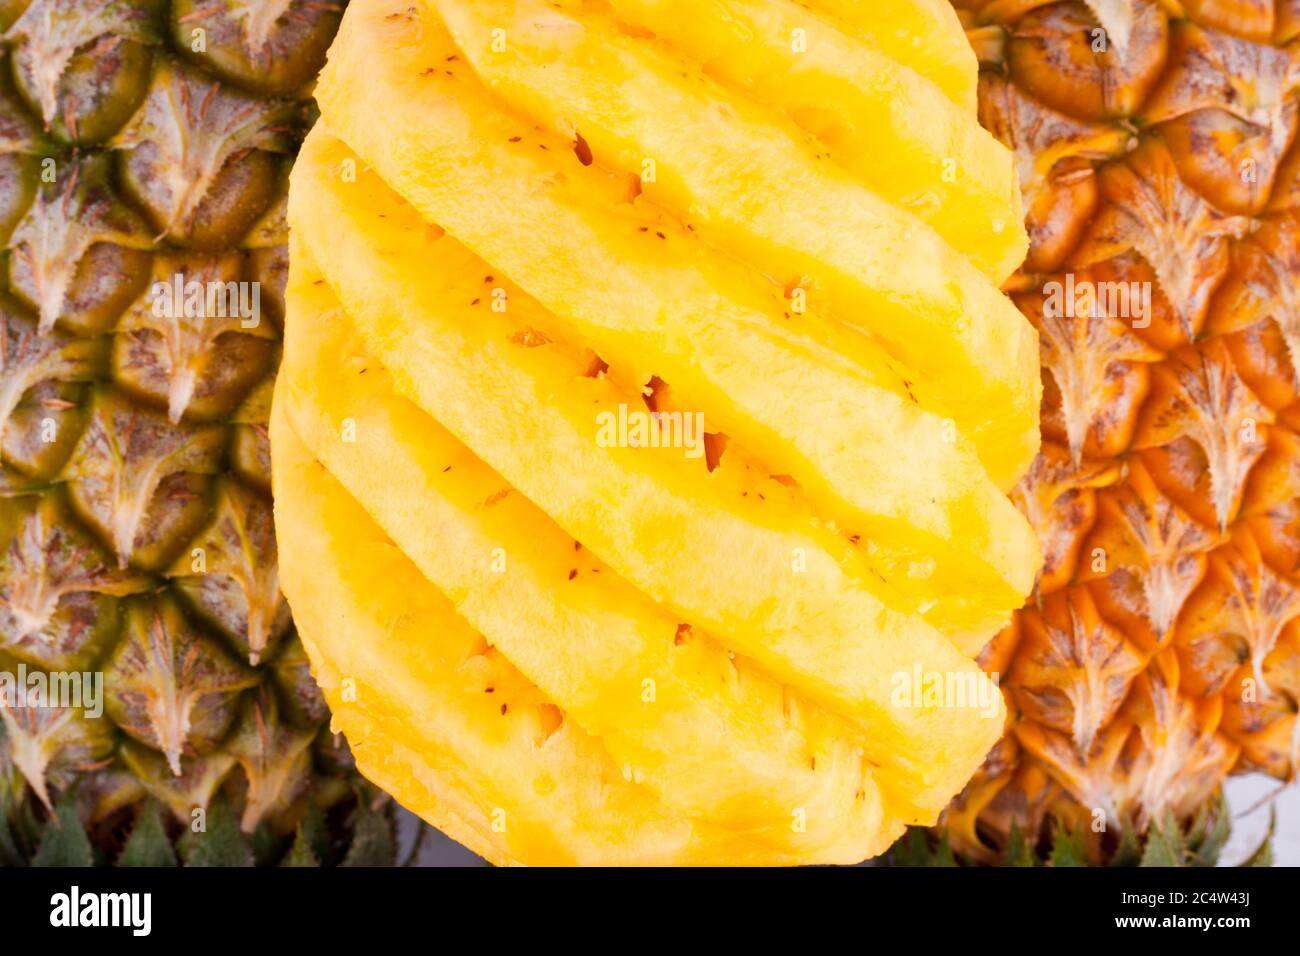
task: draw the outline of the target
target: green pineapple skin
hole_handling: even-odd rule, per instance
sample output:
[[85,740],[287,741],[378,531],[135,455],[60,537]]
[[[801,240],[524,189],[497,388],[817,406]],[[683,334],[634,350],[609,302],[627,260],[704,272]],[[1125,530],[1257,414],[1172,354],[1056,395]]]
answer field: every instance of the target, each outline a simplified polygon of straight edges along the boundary
[[[344,742],[328,730],[328,716],[277,584],[266,426],[279,346],[287,252],[283,206],[292,159],[315,116],[310,91],[342,14],[344,0],[219,0],[3,0],[0,5],[0,412],[0,674],[80,674],[103,681],[101,706],[0,707],[0,864],[143,865],[327,864],[393,861],[392,804],[358,778]],[[178,282],[238,290],[259,306],[253,315],[168,315],[160,290]]]

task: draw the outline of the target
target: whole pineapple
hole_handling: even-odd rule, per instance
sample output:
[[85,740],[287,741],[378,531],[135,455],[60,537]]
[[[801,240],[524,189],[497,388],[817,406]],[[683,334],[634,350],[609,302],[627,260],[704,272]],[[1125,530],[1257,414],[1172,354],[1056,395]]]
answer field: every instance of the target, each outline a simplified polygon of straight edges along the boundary
[[965,857],[986,862],[1069,846],[1091,862],[1137,857],[1144,833],[1174,848],[1172,861],[1185,862],[1221,843],[1225,822],[1218,791],[1227,774],[1250,769],[1293,780],[1300,762],[1300,385],[1300,152],[1293,147],[1300,113],[1300,4],[1292,0],[1085,0],[958,0],[959,13],[982,63],[980,120],[1017,153],[1032,250],[1010,289],[1042,335],[1044,451],[1014,497],[1040,533],[1046,557],[1034,600],[984,652],[983,665],[1001,675],[1010,715],[1006,735],[945,818],[950,840]]
[[[23,701],[0,693],[0,862],[169,861],[178,831],[184,859],[229,862],[272,859],[293,845],[296,862],[342,856],[338,834],[360,825],[371,849],[385,841],[343,745],[324,727],[328,718],[279,591],[271,513],[267,418],[278,354],[287,253],[284,206],[287,172],[311,116],[310,87],[340,20],[343,2],[305,0],[7,0],[0,4],[0,230],[5,246],[0,298],[0,673],[32,686],[37,674],[103,673],[102,717],[87,700]],[[197,807],[219,814],[207,841],[189,833]]]

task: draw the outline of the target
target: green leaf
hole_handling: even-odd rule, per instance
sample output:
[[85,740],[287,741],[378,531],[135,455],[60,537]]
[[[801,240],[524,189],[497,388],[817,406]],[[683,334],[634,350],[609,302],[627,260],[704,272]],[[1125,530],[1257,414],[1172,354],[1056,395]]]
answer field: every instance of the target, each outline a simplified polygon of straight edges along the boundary
[[329,840],[324,816],[318,804],[313,800],[309,804],[306,814],[297,827],[292,848],[282,865],[288,867],[318,867],[328,860],[329,852]]
[[1161,819],[1149,828],[1146,846],[1139,866],[1144,867],[1182,867],[1186,865],[1188,853],[1181,828],[1171,809],[1167,809]]
[[176,867],[178,863],[177,856],[164,828],[160,804],[154,800],[149,800],[139,808],[131,834],[115,864],[119,867]]
[[10,826],[21,857],[25,862],[30,863],[38,848],[50,816],[43,805],[29,788],[24,787],[16,792],[16,801],[10,815]]
[[206,810],[206,830],[198,832],[192,830],[183,836],[180,847],[184,865],[188,867],[245,867],[253,865],[253,855],[227,802],[219,796]]
[[1004,867],[1032,867],[1036,864],[1033,855],[1017,822],[1013,820],[1007,843],[1004,848],[1000,864]]
[[1214,821],[1211,809],[1214,805],[1214,801],[1207,801],[1198,808],[1196,815],[1188,828],[1184,831],[1184,837],[1188,850],[1193,853],[1197,852],[1205,840]]
[[278,862],[283,854],[286,841],[282,836],[275,834],[266,822],[261,822],[246,838],[251,850],[254,866],[266,866],[273,865]]
[[282,862],[280,866],[288,868],[318,868],[322,865],[320,859],[312,848],[310,842],[305,836],[300,825],[297,831],[290,852]]
[[359,798],[354,818],[354,828],[352,841],[341,865],[345,867],[387,867],[393,865],[396,852],[396,846],[389,820],[383,813],[372,810],[364,800]]
[[1273,854],[1272,849],[1276,828],[1276,813],[1274,808],[1270,808],[1270,820],[1268,828],[1263,840],[1259,846],[1240,866],[1251,868],[1273,866]]
[[933,858],[929,865],[935,867],[942,867],[946,868],[958,866],[949,840],[946,835],[941,837],[938,845],[935,850]]
[[330,840],[325,814],[319,804],[312,800],[309,804],[305,815],[298,828],[304,835],[316,856],[324,863],[328,863],[331,857]]
[[54,815],[48,820],[32,865],[42,867],[92,867],[95,862],[94,848],[86,834],[77,811],[74,790],[68,789],[61,797],[55,809]]
[[1193,855],[1193,866],[1216,867],[1222,851],[1231,834],[1231,815],[1225,796],[1221,791],[1215,799],[1204,806],[1198,814],[1197,823],[1193,829],[1194,836],[1190,845]]
[[900,867],[923,867],[931,865],[933,854],[930,845],[930,835],[926,829],[918,827],[910,827],[891,848],[888,854],[889,865]]
[[16,867],[22,865],[23,859],[9,826],[7,816],[0,816],[0,866],[7,867]]
[[1142,856],[1142,846],[1135,827],[1130,823],[1126,823],[1121,827],[1120,841],[1110,861],[1109,866],[1120,868],[1135,867],[1140,864]]
[[1049,864],[1054,867],[1088,867],[1088,861],[1084,838],[1082,831],[1077,829],[1072,832],[1062,829],[1058,829],[1054,836],[1052,849],[1049,859]]
[[11,828],[10,819],[13,799],[7,782],[0,780],[0,866],[9,867],[21,866],[25,862],[24,857],[18,846],[17,841]]

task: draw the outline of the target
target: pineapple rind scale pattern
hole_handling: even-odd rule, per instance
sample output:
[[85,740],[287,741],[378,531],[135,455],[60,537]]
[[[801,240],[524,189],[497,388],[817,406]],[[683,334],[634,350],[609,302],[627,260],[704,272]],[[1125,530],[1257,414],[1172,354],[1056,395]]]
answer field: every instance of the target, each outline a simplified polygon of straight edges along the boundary
[[[1017,154],[1032,248],[1008,288],[1042,335],[1044,452],[1013,496],[1044,540],[1045,563],[1033,599],[985,650],[981,663],[1001,676],[1009,713],[1006,735],[943,820],[953,847],[970,861],[996,862],[1020,839],[1046,853],[1061,833],[1081,833],[1091,862],[1122,856],[1127,833],[1160,832],[1205,817],[1228,773],[1258,771],[1292,781],[1300,764],[1300,539],[1295,535],[1299,470],[1296,331],[1300,323],[1300,150],[1295,147],[1300,89],[1300,5],[1291,0],[1245,4],[1224,0],[1130,3],[958,0],[955,4],[982,63],[980,120]],[[1081,308],[1061,310],[1063,288]]]
[[[14,0],[0,4],[0,229],[5,245],[0,279],[0,672],[53,687],[61,674],[102,677],[102,698],[0,699],[0,819],[12,863],[38,857],[39,824],[70,807],[93,838],[98,859],[172,859],[121,851],[133,819],[155,834],[151,806],[162,806],[170,840],[207,812],[234,813],[226,837],[252,841],[257,853],[237,850],[228,859],[274,859],[305,825],[315,834],[316,813],[348,804],[359,786],[347,748],[327,727],[328,715],[279,591],[271,510],[267,421],[279,347],[287,259],[284,203],[292,154],[312,121],[311,86],[341,17],[344,2],[332,0]],[[319,840],[293,857],[325,862],[332,849]]]

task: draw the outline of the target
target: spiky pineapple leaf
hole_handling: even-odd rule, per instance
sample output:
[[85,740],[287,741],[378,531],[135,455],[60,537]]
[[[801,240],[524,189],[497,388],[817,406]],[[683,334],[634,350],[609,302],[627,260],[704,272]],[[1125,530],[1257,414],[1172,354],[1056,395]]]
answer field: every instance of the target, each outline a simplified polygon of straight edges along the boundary
[[889,865],[900,867],[925,867],[931,865],[934,856],[930,842],[930,835],[924,828],[910,827],[892,846],[888,854]]
[[312,848],[310,841],[305,836],[301,827],[299,827],[289,854],[280,865],[287,868],[319,868],[322,864],[320,859]]
[[1272,847],[1276,829],[1276,812],[1270,808],[1270,822],[1263,840],[1259,846],[1240,866],[1249,868],[1262,867],[1273,867],[1273,852]]
[[13,802],[10,788],[6,781],[0,780],[0,866],[9,867],[21,866],[23,862],[23,856],[19,849],[17,840],[11,828],[10,820]]
[[390,823],[385,815],[371,809],[364,798],[359,798],[355,816],[353,838],[341,865],[345,867],[390,867],[395,859],[396,848]]
[[1013,821],[1006,845],[1003,850],[1000,865],[1006,867],[1034,867],[1035,861],[1032,852],[1026,840],[1017,823]]
[[260,822],[246,838],[251,850],[253,858],[253,865],[258,867],[275,865],[279,862],[283,853],[284,840],[277,834],[264,822]]
[[301,828],[299,828],[289,854],[280,865],[287,868],[318,868],[322,865],[320,859],[312,848],[310,843],[304,836]]
[[160,804],[155,800],[150,800],[139,809],[132,831],[115,863],[119,867],[177,867],[178,861],[174,848],[164,829]]
[[923,827],[909,827],[881,859],[879,865],[899,867],[959,867],[963,865],[957,858],[949,834],[932,832]]
[[[20,784],[18,788],[8,793],[10,803],[7,814],[10,831],[18,856],[18,865],[25,865],[31,861],[38,847],[48,821],[43,804],[34,799],[25,799],[32,792]],[[36,807],[40,808],[39,815]]]
[[1109,866],[1120,868],[1135,867],[1140,864],[1142,856],[1142,845],[1136,830],[1133,826],[1127,824],[1121,828],[1120,841],[1110,861]]
[[958,865],[950,842],[946,835],[945,835],[936,848],[932,859],[929,865],[935,867],[957,867]]
[[238,826],[235,816],[224,799],[217,798],[209,807],[206,813],[206,825],[203,831],[189,831],[181,841],[181,853],[186,867],[244,867],[253,865],[253,854]]
[[1057,831],[1054,837],[1051,853],[1049,857],[1049,864],[1054,867],[1088,867],[1088,859],[1083,834],[1081,830],[1068,831],[1062,828]]
[[319,867],[329,860],[329,842],[327,829],[323,813],[315,802],[311,801],[303,819],[298,825],[290,852],[281,865],[287,867]]
[[53,814],[47,822],[41,839],[39,848],[32,862],[33,867],[92,867],[95,863],[94,849],[86,834],[77,811],[74,791],[68,790],[62,795]]
[[1216,865],[1231,833],[1230,812],[1225,795],[1221,792],[1216,799],[1201,808],[1193,825],[1189,842],[1189,847],[1193,855],[1193,865],[1211,867]]
[[4,816],[0,816],[0,867],[14,867],[22,864],[22,856],[19,851],[7,820]]
[[1186,865],[1188,851],[1184,835],[1172,811],[1167,809],[1161,819],[1150,827],[1145,848],[1139,866],[1144,867],[1181,867]]

